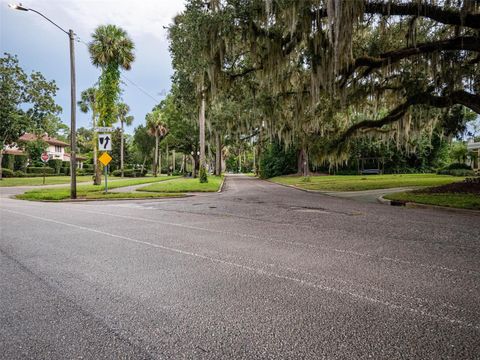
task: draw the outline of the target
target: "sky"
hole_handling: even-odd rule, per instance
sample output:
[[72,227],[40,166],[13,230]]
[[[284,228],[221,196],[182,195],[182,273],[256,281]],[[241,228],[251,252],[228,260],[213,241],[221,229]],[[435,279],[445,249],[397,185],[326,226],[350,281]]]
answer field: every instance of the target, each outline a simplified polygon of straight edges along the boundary
[[[172,71],[166,31],[163,27],[171,24],[174,16],[184,9],[184,0],[144,0],[140,1],[116,0],[23,0],[22,6],[36,10],[44,14],[66,30],[73,29],[80,39],[87,43],[91,40],[91,34],[98,25],[107,24],[114,24],[126,30],[134,42],[136,59],[130,71],[122,71],[123,91],[122,98],[130,107],[135,119],[133,125],[125,131],[132,134],[134,127],[144,123],[146,114],[167,94],[170,88]],[[7,6],[15,0],[0,0],[0,48],[2,55],[6,52],[17,55],[21,65],[29,74],[32,70],[39,71],[49,80],[55,80],[59,89],[57,93],[56,101],[63,109],[61,119],[65,124],[70,125],[70,90],[69,45],[68,36],[40,16],[32,12],[13,10]],[[91,64],[87,47],[82,42],[75,42],[77,97],[79,99],[81,91],[95,84],[100,74],[100,70]],[[90,114],[83,114],[77,108],[77,127],[91,127]]]

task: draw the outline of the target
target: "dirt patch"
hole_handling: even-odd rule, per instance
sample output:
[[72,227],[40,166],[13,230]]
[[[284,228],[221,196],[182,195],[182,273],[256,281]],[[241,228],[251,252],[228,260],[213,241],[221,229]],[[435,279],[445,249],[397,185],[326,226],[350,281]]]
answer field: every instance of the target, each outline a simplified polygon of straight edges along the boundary
[[441,193],[451,193],[474,194],[478,194],[480,197],[480,177],[476,178],[472,178],[459,182],[444,185],[440,186],[417,190],[413,191],[415,193],[420,193],[425,194],[432,193],[430,194]]

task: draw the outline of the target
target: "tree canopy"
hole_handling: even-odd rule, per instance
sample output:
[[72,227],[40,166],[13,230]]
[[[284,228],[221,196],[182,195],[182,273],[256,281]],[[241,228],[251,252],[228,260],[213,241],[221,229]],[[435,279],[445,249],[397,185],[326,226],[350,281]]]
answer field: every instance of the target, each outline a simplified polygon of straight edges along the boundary
[[317,161],[341,162],[346,159],[356,137],[371,136],[408,146],[412,138],[432,134],[436,129],[448,135],[461,129],[472,112],[480,114],[480,4],[475,1],[462,0],[454,1],[355,0],[349,1],[321,0],[286,1],[282,0],[210,1],[190,0],[184,13],[177,17],[169,32],[176,79],[183,79],[197,89],[205,87],[208,91],[210,118],[214,108],[223,108],[234,102],[237,115],[223,120],[226,128],[246,135],[263,130],[286,144],[308,144]]

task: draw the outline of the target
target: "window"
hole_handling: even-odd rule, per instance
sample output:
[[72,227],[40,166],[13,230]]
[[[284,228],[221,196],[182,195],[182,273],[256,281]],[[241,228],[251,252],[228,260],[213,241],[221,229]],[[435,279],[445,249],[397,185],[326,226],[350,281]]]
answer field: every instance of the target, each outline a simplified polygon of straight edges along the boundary
[[62,149],[62,147],[60,146],[55,146],[55,152],[60,153],[61,153]]

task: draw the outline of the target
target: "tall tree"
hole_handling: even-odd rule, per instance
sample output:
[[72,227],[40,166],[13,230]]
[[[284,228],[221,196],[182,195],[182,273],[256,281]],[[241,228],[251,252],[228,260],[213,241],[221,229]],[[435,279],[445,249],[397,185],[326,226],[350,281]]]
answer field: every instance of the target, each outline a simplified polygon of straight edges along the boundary
[[[98,90],[92,87],[85,90],[81,92],[81,100],[78,101],[79,109],[84,113],[91,112],[92,116],[92,125],[94,132],[97,125],[98,115],[98,104],[97,100],[98,96]],[[94,134],[92,141],[93,141],[93,151],[94,175],[94,185],[101,185],[101,170],[98,164],[97,158],[98,154],[97,143],[97,138]]]
[[117,116],[121,126],[120,127],[121,135],[120,142],[121,140],[120,149],[120,161],[121,177],[124,177],[124,125],[129,126],[133,123],[134,117],[127,114],[130,112],[130,108],[127,104],[123,103],[119,103],[117,106]]
[[156,178],[158,172],[159,160],[158,162],[159,156],[159,143],[162,138],[169,132],[163,120],[162,112],[158,109],[153,111],[146,116],[146,123],[148,131],[150,135],[155,137],[155,148],[153,169],[153,173]]
[[120,70],[131,70],[131,65],[135,58],[134,53],[134,44],[126,32],[126,31],[114,25],[103,25],[96,28],[92,36],[93,40],[89,43],[89,50],[92,62],[96,66],[101,68],[102,72],[99,81],[99,90],[97,99],[100,126],[111,126],[117,121],[117,109],[116,105],[120,95]]

